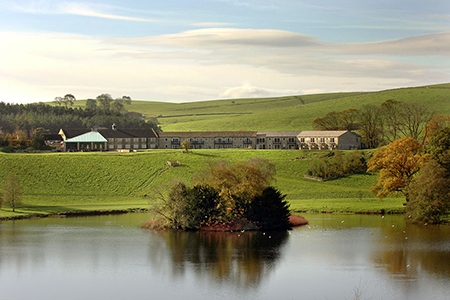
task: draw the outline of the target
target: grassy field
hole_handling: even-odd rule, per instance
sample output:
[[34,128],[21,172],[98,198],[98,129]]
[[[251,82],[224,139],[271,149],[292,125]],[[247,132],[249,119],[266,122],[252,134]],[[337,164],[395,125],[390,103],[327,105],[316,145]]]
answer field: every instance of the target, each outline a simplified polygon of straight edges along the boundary
[[[37,154],[0,154],[0,184],[2,184],[8,172],[12,172],[19,176],[23,189],[23,205],[13,213],[7,206],[0,210],[0,218],[24,215],[53,214],[74,211],[114,210],[127,209],[147,209],[157,190],[167,191],[168,184],[176,180],[192,181],[211,163],[221,160],[226,160],[232,162],[245,161],[251,158],[266,158],[275,164],[277,172],[275,185],[282,193],[287,195],[292,210],[298,212],[377,212],[381,211],[396,212],[403,210],[403,198],[385,199],[381,202],[367,191],[377,180],[376,174],[355,175],[331,181],[323,182],[311,181],[303,177],[310,165],[312,160],[325,154],[324,152],[316,152],[261,150],[197,150],[187,154],[179,150],[152,150],[152,151],[133,153],[59,153]],[[181,167],[167,167],[166,161],[180,161]]]
[[[304,179],[303,175],[307,172],[312,160],[326,153],[318,152],[259,150],[199,150],[186,154],[180,151],[154,150],[140,153],[62,153],[40,154],[0,154],[0,185],[9,172],[14,172],[21,180],[23,187],[23,205],[15,213],[4,207],[0,212],[0,218],[24,215],[60,213],[70,211],[85,211],[147,208],[157,189],[167,190],[167,184],[174,180],[181,179],[188,182],[211,162],[220,160],[241,161],[256,157],[265,158],[276,164],[277,173],[275,186],[289,199],[293,212],[396,212],[403,211],[403,198],[390,198],[379,201],[367,191],[377,178],[375,174],[357,175],[326,182],[318,182]],[[397,89],[375,92],[334,93],[270,98],[217,100],[175,104],[151,101],[134,101],[126,109],[144,114],[147,119],[156,118],[164,131],[227,131],[244,130],[267,131],[298,131],[312,129],[312,120],[329,112],[361,107],[367,104],[379,105],[389,99],[405,102],[423,103],[436,112],[450,115],[450,83],[430,86]],[[177,160],[183,164],[179,167],[173,168],[167,167],[166,162]],[[85,101],[77,100],[74,107],[85,105]]]
[[[186,103],[166,103],[162,102],[133,100],[132,104],[126,107],[129,111],[140,112],[148,118],[156,118],[163,131],[234,131],[239,130],[262,131],[296,131],[312,129],[312,119],[324,116],[327,112],[345,110],[351,108],[359,109],[364,105],[370,104],[379,105],[389,99],[405,102],[423,103],[436,112],[443,114],[450,114],[450,83],[428,86],[397,89],[373,92],[334,93],[266,98],[217,100]],[[84,106],[86,102],[77,100],[75,106]]]

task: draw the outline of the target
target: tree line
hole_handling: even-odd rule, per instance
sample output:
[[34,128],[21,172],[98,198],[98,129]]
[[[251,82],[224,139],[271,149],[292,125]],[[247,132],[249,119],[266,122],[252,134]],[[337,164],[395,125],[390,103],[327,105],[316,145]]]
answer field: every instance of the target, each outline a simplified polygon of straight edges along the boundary
[[138,118],[126,110],[125,106],[131,104],[132,99],[128,96],[124,96],[121,98],[113,99],[110,94],[102,94],[93,99],[87,99],[85,107],[73,107],[75,96],[68,94],[63,97],[56,97],[54,101],[57,105],[56,106],[43,103],[15,104],[0,102],[0,147],[10,146],[15,147],[31,147],[39,148],[43,146],[43,135],[52,133],[54,134],[58,132],[60,128],[91,128],[95,126],[109,127],[115,122],[119,127],[128,128],[152,128],[159,132],[160,129],[155,122],[147,122],[142,118]]
[[312,121],[313,127],[317,130],[342,130],[359,131],[365,148],[376,148],[387,144],[402,137],[408,136],[421,142],[426,141],[437,129],[450,125],[450,117],[442,115],[436,114],[425,105],[417,103],[406,103],[391,99],[384,102],[379,106],[371,104],[365,105],[359,110],[354,108],[341,111],[333,111],[326,114],[325,116],[316,118]]

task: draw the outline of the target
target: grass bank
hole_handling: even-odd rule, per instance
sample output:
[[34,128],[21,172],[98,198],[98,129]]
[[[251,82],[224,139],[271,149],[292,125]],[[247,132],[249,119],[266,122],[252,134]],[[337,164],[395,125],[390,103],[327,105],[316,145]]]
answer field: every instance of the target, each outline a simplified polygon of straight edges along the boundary
[[[183,180],[188,183],[211,163],[222,160],[233,162],[245,161],[251,158],[263,158],[275,163],[277,172],[275,185],[287,198],[294,212],[323,212],[356,213],[402,212],[404,199],[400,198],[390,198],[380,201],[369,193],[370,186],[376,182],[377,176],[373,174],[355,175],[322,183],[303,178],[313,159],[323,156],[326,152],[281,151],[271,150],[229,150],[196,150],[187,154],[179,150],[156,150],[134,153],[62,153],[28,154],[0,154],[0,185],[4,182],[6,175],[13,171],[18,177],[23,188],[22,205],[13,213],[7,206],[0,209],[0,219],[8,218],[63,214],[70,212],[88,213],[102,211],[109,212],[147,209],[157,190],[167,190],[167,185],[176,180]],[[168,167],[166,161],[180,161],[181,167]]]

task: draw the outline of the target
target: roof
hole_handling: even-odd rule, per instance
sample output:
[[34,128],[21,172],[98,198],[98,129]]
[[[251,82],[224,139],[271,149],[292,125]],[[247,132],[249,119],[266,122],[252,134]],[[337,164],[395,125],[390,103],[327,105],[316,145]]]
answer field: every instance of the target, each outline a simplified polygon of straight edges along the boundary
[[63,133],[66,139],[68,139],[81,135],[90,131],[89,129],[72,129],[62,128],[61,130],[60,128],[59,134]]
[[74,138],[83,134],[91,132],[97,132],[101,134],[105,138],[156,138],[157,136],[156,132],[152,128],[146,129],[118,129],[114,130],[110,128],[106,128],[97,126],[91,130],[87,129],[65,129],[67,128],[60,129],[59,134],[62,135],[62,134],[68,139]]
[[303,131],[298,134],[299,137],[338,137],[344,134],[349,132],[350,131],[343,130],[341,131]]
[[208,132],[204,131],[206,132],[161,132],[158,134],[160,138],[223,138],[232,137],[230,138],[239,137],[256,137],[256,132],[252,131],[231,131],[225,132],[227,131],[221,132]]
[[66,143],[79,142],[107,142],[107,141],[99,132],[93,131],[91,131],[78,136],[68,139],[65,141]]
[[257,135],[264,135],[267,137],[297,137],[300,133],[300,131],[295,131],[297,132],[257,132]]
[[63,140],[61,136],[62,135],[56,134],[45,134],[44,136],[44,140],[48,141],[52,140],[50,141],[61,141]]
[[98,129],[98,132],[102,134],[105,138],[149,138],[158,137],[153,129],[115,129],[117,130],[109,129]]

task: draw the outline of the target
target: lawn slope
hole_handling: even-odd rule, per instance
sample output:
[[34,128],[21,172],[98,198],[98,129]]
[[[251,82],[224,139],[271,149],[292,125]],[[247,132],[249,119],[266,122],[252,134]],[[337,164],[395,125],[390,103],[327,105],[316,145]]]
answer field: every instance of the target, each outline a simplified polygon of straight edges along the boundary
[[[266,158],[275,164],[277,172],[275,185],[289,200],[294,211],[337,211],[341,212],[388,211],[402,210],[402,198],[388,199],[380,202],[367,191],[376,180],[376,175],[356,175],[333,181],[319,182],[308,180],[303,177],[314,158],[324,156],[324,152],[314,152],[262,150],[198,150],[187,154],[180,151],[153,150],[153,151],[134,153],[63,153],[35,154],[0,154],[0,184],[2,184],[8,172],[13,172],[19,177],[23,188],[23,206],[18,210],[18,214],[58,213],[70,211],[81,211],[148,208],[158,190],[167,192],[168,183],[178,180],[189,182],[210,164],[220,160],[226,160],[231,162],[244,161],[253,158]],[[5,206],[0,212],[0,217],[15,215]],[[166,161],[181,161],[181,167],[168,167]]]

